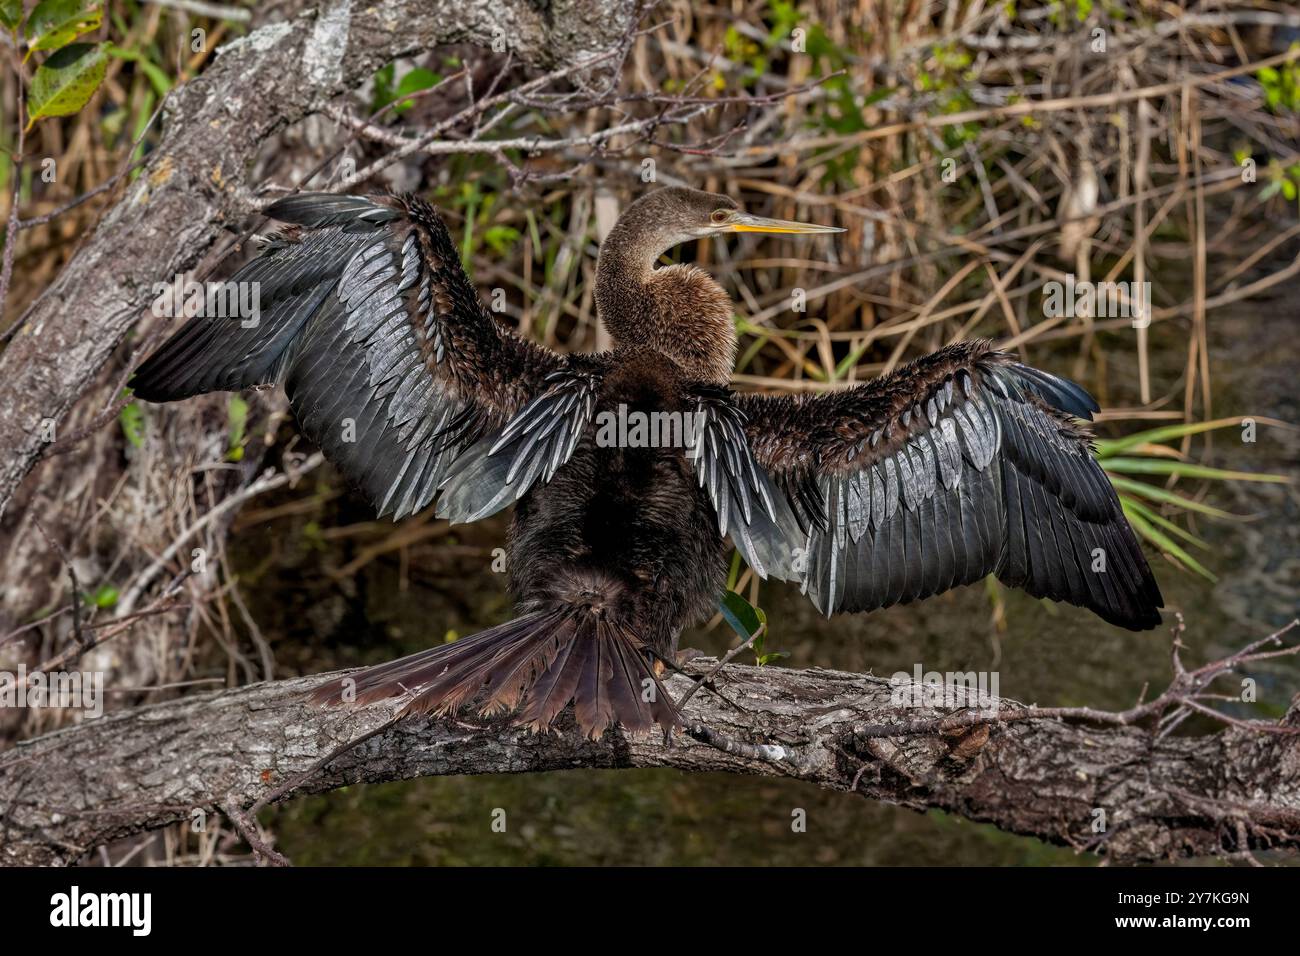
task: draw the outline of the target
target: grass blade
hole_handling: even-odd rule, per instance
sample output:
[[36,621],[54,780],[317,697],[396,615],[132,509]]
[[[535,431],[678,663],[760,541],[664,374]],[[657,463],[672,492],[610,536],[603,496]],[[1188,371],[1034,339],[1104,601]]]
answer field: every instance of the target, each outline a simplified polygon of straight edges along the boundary
[[1129,503],[1122,498],[1121,503],[1127,517],[1134,530],[1190,569],[1211,581],[1217,581],[1217,577],[1192,557],[1179,545],[1139,514],[1136,510],[1129,507]]
[[1111,482],[1117,489],[1147,498],[1219,518],[1237,518],[1241,517],[1149,484],[1128,479],[1115,475],[1108,475]]
[[1181,438],[1191,435],[1222,428],[1239,425],[1248,418],[1260,424],[1285,426],[1285,423],[1270,419],[1253,416],[1238,416],[1203,422],[1196,422],[1165,426],[1134,433],[1119,439],[1103,439],[1095,441],[1098,457],[1110,457],[1144,443],[1157,443]]
[[1146,520],[1182,538],[1191,544],[1203,550],[1209,550],[1209,544],[1189,531],[1151,509],[1136,499],[1129,496],[1120,496],[1121,502],[1137,511]]
[[1274,483],[1292,483],[1288,476],[1264,473],[1253,473],[1220,469],[1188,462],[1124,457],[1113,457],[1101,461],[1102,467],[1108,471],[1132,473],[1172,475],[1188,478],[1200,478],[1214,480],[1235,480]]

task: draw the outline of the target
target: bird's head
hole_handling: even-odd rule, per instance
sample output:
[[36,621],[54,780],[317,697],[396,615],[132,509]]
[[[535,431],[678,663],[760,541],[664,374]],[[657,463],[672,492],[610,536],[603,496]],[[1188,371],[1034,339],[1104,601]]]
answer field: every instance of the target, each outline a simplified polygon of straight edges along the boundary
[[790,235],[814,235],[844,232],[837,227],[767,218],[744,212],[736,201],[727,196],[683,187],[664,187],[646,194],[630,205],[621,216],[616,227],[618,238],[611,232],[611,239],[640,246],[655,258],[679,244],[706,237],[731,233],[764,233]]
[[843,232],[836,227],[766,218],[745,213],[730,197],[682,187],[666,187],[650,192],[628,206],[602,244],[597,269],[595,298],[599,315],[616,343],[646,347],[669,356],[698,380],[726,384],[733,366],[736,337],[732,303],[723,288],[702,270],[682,267],[654,268],[661,255],[679,244],[727,233],[767,233],[799,236]]

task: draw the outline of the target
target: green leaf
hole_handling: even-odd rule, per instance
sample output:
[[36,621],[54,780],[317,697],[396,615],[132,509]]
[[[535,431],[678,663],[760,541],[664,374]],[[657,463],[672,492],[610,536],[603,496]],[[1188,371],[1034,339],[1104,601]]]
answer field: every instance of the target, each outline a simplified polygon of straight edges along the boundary
[[93,594],[89,595],[91,602],[97,607],[103,609],[113,608],[117,603],[119,599],[119,591],[112,586],[104,585],[97,589]]
[[[442,78],[437,74],[425,68],[417,67],[406,73],[398,84],[394,99],[401,100],[413,93],[435,86]],[[394,107],[394,112],[402,112],[410,108],[414,104],[409,101],[398,102]]]
[[23,17],[23,7],[22,0],[0,0],[0,25],[16,34]]
[[733,591],[725,591],[722,597],[720,612],[727,622],[743,640],[748,640],[764,622],[764,617],[761,611],[755,608],[741,595]]
[[125,437],[132,446],[139,448],[143,446],[145,428],[144,417],[140,407],[135,401],[124,406],[118,417]]
[[33,78],[28,97],[28,130],[41,118],[70,115],[77,112],[90,98],[104,79],[107,61],[102,45],[73,44],[55,52],[38,68]]
[[513,227],[504,225],[494,225],[485,230],[482,235],[483,242],[499,255],[504,256],[519,238],[520,234],[519,230]]
[[64,47],[79,35],[99,28],[102,21],[102,10],[99,3],[82,0],[43,0],[32,12],[27,22],[26,31],[29,49],[28,53],[39,50],[55,50]]
[[395,64],[391,63],[375,73],[372,101],[372,111],[376,112],[395,101],[399,101],[393,107],[393,112],[400,113],[410,109],[413,103],[402,100],[419,91],[430,88],[442,81],[443,77],[432,71],[422,67],[413,68],[402,76],[401,80],[394,85],[395,73]]
[[229,438],[226,459],[232,462],[237,462],[242,460],[244,453],[243,443],[245,438],[248,409],[247,403],[239,394],[232,394],[228,403],[228,432]]

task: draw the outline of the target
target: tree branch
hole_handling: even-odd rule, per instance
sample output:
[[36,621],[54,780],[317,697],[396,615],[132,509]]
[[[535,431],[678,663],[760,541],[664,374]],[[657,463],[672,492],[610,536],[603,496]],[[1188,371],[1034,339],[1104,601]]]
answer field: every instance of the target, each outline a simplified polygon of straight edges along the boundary
[[[392,700],[358,708],[318,708],[306,703],[305,691],[339,674],[272,682],[169,701],[89,721],[19,745],[0,758],[0,864],[74,863],[103,843],[189,818],[194,809],[230,815],[241,832],[256,835],[255,816],[264,804],[350,785],[438,775],[544,771],[576,768],[672,767],[684,771],[779,775],[917,810],[938,809],[1127,863],[1198,855],[1232,857],[1260,848],[1300,849],[1300,699],[1271,734],[1235,722],[1214,735],[1175,736],[1111,721],[1070,722],[1011,701],[996,701],[997,712],[1013,716],[921,734],[914,720],[944,716],[944,709],[899,707],[896,686],[880,678],[839,672],[728,665],[689,706],[687,734],[669,742],[609,732],[599,742],[584,739],[564,714],[555,734],[533,735],[498,718],[411,719],[385,727],[397,706]],[[691,674],[670,676],[666,686],[679,699],[695,684]],[[699,658],[689,664],[694,678],[710,673],[715,661]],[[888,724],[899,725],[900,736],[882,736]]]

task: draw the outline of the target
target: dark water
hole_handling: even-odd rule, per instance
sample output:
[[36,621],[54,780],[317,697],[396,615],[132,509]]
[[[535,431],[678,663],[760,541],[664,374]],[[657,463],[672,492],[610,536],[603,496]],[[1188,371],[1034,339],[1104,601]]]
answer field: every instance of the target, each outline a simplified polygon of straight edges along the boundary
[[[294,802],[268,818],[284,851],[298,864],[939,864],[1089,864],[1071,851],[936,812],[919,814],[789,781],[653,770],[626,770],[421,780],[347,790]],[[504,521],[445,532],[407,564],[388,554],[339,582],[322,573],[355,557],[364,542],[354,538],[321,541],[318,530],[366,520],[365,506],[344,497],[322,507],[320,512],[245,530],[236,537],[236,559],[259,621],[285,669],[311,670],[387,659],[441,640],[449,629],[464,635],[510,616],[503,576],[490,571],[490,550],[504,543]],[[962,589],[917,605],[825,621],[794,590],[765,586],[761,599],[772,625],[767,648],[791,654],[780,666],[819,666],[887,675],[899,670],[998,671],[1002,696],[1049,705],[1131,706],[1146,682],[1159,689],[1168,681],[1168,631],[1131,635],[1073,608],[1052,606],[1004,589],[1006,632],[994,630],[990,595],[982,586]],[[1193,528],[1212,544],[1202,561],[1221,576],[1215,585],[1152,556],[1169,610],[1185,614],[1188,663],[1229,652],[1295,617],[1300,589],[1300,500],[1294,487],[1246,484],[1213,489],[1209,501],[1253,519],[1239,522],[1198,521]],[[1211,349],[1216,418],[1243,413],[1299,421],[1295,375],[1300,357],[1297,286],[1213,315]],[[1295,433],[1261,427],[1254,445],[1230,429],[1215,437],[1208,461],[1224,468],[1298,473],[1300,443]],[[1135,404],[1136,366],[1127,332],[1102,339],[1111,391],[1102,404]],[[1280,716],[1300,675],[1294,662],[1251,672],[1262,688],[1250,716]],[[1186,334],[1171,323],[1153,329],[1158,390],[1180,381]],[[682,643],[716,654],[731,644],[726,632],[685,634]],[[1037,350],[1035,360],[1060,373],[1070,370],[1073,343],[1055,355]],[[508,812],[507,833],[491,832],[493,809]],[[792,809],[807,811],[807,832],[791,832]]]

